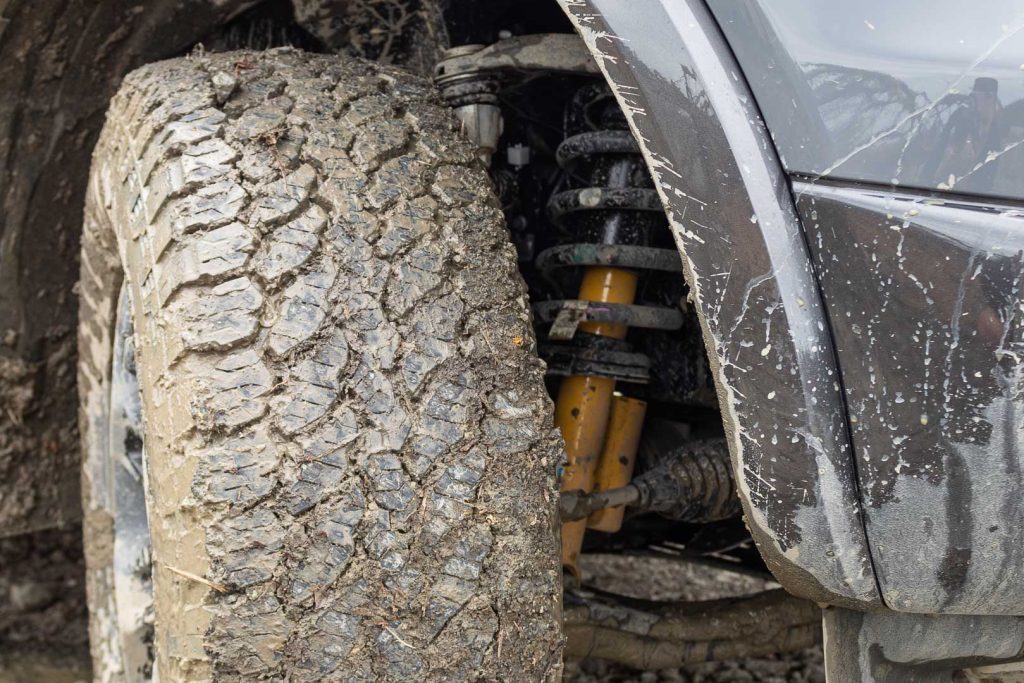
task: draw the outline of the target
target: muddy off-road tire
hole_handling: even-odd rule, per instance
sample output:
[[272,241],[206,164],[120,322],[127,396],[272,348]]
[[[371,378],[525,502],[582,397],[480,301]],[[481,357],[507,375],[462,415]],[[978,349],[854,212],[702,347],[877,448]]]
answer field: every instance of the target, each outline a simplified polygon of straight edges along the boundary
[[515,257],[486,176],[428,83],[400,71],[360,61],[276,49],[266,53],[231,53],[157,63],[131,73],[114,99],[94,157],[87,203],[82,256],[80,347],[86,545],[93,656],[98,680],[122,679],[112,561],[115,531],[107,437],[114,330],[122,281],[130,298],[144,426],[155,601],[155,657],[161,681],[263,679],[300,681],[551,680],[561,669],[560,598],[554,475],[560,454]]

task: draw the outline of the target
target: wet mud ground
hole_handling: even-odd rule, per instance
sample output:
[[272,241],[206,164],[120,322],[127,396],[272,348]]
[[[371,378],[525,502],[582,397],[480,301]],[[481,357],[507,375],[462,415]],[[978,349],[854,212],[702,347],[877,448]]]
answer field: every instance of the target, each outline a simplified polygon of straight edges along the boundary
[[[83,566],[79,528],[75,528],[0,539],[0,683],[69,683],[89,680]],[[588,556],[581,563],[585,582],[593,586],[636,597],[661,600],[709,599],[756,592],[775,585],[760,579],[672,561],[606,556]],[[655,672],[641,672],[595,660],[567,665],[565,683],[825,683],[820,650],[816,648],[773,658],[707,664]]]
[[82,548],[80,528],[75,527],[65,530],[54,530],[0,539],[0,683],[66,683],[89,680],[89,661]]

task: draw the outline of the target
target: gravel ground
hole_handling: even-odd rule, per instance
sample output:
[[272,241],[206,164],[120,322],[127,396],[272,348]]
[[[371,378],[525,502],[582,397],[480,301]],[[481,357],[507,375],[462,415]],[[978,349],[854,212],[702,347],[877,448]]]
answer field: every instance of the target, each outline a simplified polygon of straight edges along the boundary
[[[88,658],[80,530],[75,528],[0,540],[0,683],[24,683],[30,681],[65,683],[89,680]],[[633,597],[660,600],[705,600],[752,593],[777,587],[770,581],[696,565],[656,559],[641,559],[610,556],[584,556],[580,564],[585,584]],[[708,664],[655,672],[639,672],[593,659],[567,666],[565,683],[786,683],[824,683],[820,648],[772,658]]]

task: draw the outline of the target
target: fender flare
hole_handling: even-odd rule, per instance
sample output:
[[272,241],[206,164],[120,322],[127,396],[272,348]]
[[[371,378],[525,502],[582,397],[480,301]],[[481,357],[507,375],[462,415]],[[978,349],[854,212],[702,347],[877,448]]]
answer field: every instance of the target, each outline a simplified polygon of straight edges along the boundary
[[627,117],[652,174],[677,243],[715,377],[725,430],[748,526],[769,568],[789,591],[801,597],[862,609],[880,609],[882,604],[867,545],[844,401],[829,327],[805,239],[780,162],[742,74],[715,22],[701,0],[558,0],[607,78]]

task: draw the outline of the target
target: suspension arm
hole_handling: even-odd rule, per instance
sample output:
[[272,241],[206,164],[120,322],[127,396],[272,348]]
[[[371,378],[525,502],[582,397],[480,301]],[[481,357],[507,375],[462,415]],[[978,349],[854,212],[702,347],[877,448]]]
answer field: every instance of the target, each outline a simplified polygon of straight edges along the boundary
[[559,504],[559,511],[562,523],[588,518],[594,512],[608,508],[632,505],[640,499],[640,490],[631,484],[619,488],[589,493],[579,490],[561,492]]

